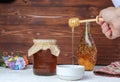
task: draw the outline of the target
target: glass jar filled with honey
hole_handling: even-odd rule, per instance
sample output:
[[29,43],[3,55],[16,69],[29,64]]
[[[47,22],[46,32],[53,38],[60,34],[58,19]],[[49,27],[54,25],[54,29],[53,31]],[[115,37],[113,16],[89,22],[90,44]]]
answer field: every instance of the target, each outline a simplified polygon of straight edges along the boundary
[[58,54],[59,56],[60,51],[57,45],[56,44],[56,40],[52,39],[35,39],[33,40],[34,44],[28,51],[28,55],[30,56],[33,55],[33,68],[34,74],[39,75],[54,75],[56,72],[57,58]]
[[80,41],[79,43],[78,52],[77,57],[78,55],[78,64],[85,66],[85,70],[86,70],[90,71],[94,69],[94,65],[96,64],[97,57],[96,59],[97,53],[97,49],[95,44],[94,41],[93,37],[91,36],[90,29],[90,23],[88,22],[86,22],[86,26]]

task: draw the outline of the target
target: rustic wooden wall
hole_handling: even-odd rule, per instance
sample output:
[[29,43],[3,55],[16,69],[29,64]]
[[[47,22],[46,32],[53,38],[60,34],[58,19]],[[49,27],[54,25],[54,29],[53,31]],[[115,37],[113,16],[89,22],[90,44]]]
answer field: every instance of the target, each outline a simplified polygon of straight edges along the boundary
[[[45,38],[52,39],[57,39],[57,43],[61,50],[60,56],[59,56],[58,60],[58,64],[67,64],[71,63],[71,50],[71,30],[68,26],[67,22],[69,18],[74,17],[78,17],[81,19],[91,18],[95,18],[98,14],[100,10],[109,6],[113,6],[111,1],[109,0],[15,0],[14,2],[6,4],[0,4],[0,51],[9,51],[7,52],[16,51],[20,51],[26,54],[27,56],[27,53],[28,49],[32,46],[33,42],[31,41],[35,38],[39,38],[41,39]],[[108,64],[113,61],[119,60],[120,58],[120,40],[119,38],[115,40],[109,40],[103,35],[101,31],[100,26],[95,23],[91,23],[91,32],[95,41],[98,50],[97,59],[97,64],[104,64],[104,65]],[[77,46],[79,42],[84,26],[84,23],[79,26],[80,27],[75,29],[75,55],[77,51]],[[30,58],[30,63],[32,60],[32,58]]]

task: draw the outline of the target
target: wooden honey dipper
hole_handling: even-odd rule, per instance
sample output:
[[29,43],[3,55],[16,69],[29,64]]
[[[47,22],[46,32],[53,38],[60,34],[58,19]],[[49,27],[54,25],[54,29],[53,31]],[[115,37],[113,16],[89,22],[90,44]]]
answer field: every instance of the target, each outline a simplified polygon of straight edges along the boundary
[[78,27],[80,24],[80,23],[91,22],[95,22],[104,21],[103,18],[99,18],[97,15],[95,19],[91,19],[81,20],[78,18],[70,18],[68,22],[69,26],[72,28]]

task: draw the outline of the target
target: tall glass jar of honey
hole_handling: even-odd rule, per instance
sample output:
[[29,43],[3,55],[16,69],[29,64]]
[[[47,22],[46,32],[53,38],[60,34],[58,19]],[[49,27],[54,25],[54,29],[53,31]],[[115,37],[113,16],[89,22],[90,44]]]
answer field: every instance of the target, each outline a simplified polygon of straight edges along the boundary
[[54,75],[56,72],[57,58],[58,54],[59,56],[60,51],[57,45],[56,44],[56,40],[52,39],[35,39],[33,40],[34,44],[28,51],[28,55],[30,56],[33,55],[33,70],[35,75]]
[[95,44],[94,41],[93,37],[91,36],[90,29],[90,23],[88,22],[86,22],[86,26],[80,41],[79,43],[78,50],[78,55],[77,53],[78,59],[78,64],[85,66],[85,70],[88,70],[89,71],[94,69],[94,65],[96,64],[97,56],[96,58],[97,54],[97,49]]

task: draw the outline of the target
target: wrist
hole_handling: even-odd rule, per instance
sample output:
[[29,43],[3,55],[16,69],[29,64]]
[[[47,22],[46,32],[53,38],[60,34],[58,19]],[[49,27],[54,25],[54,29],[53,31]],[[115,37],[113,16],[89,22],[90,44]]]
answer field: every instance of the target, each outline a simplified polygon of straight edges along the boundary
[[117,7],[115,12],[118,17],[120,17],[120,5],[118,8]]

